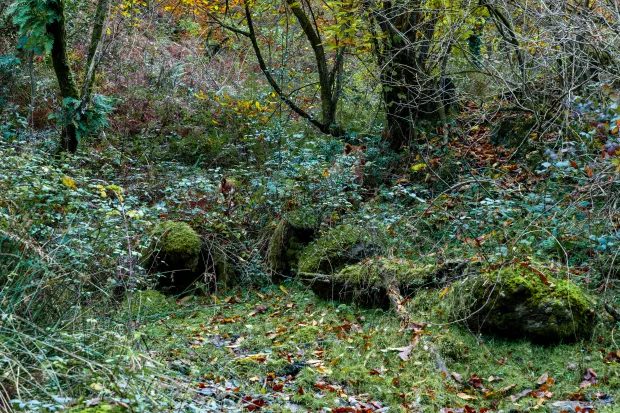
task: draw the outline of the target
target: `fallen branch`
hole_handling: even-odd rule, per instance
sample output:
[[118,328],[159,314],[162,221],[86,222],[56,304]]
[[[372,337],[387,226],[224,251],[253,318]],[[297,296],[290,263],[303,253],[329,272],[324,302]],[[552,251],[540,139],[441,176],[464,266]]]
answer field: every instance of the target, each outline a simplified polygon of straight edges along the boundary
[[411,321],[409,313],[403,304],[405,300],[402,296],[397,282],[395,276],[387,271],[382,270],[383,280],[386,291],[393,309],[399,318],[404,329],[409,330],[413,332],[410,346],[415,347],[421,341],[424,347],[435,359],[435,365],[444,377],[451,377],[445,362],[436,348],[431,341],[429,336],[424,334],[424,329],[427,323],[419,323]]

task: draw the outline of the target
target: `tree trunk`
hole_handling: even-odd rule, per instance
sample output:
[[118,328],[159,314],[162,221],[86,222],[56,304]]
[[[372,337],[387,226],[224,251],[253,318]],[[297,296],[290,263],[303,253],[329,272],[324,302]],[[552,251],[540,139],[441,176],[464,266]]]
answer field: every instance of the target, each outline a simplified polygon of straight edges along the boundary
[[56,20],[46,26],[46,30],[53,40],[53,44],[51,54],[52,61],[55,73],[59,86],[61,99],[63,100],[63,105],[64,124],[61,136],[60,146],[62,150],[72,153],[76,152],[78,143],[77,131],[70,118],[71,116],[64,104],[64,100],[68,98],[79,99],[78,92],[67,57],[67,47],[65,23],[64,8],[63,0],[51,1],[49,6],[51,10],[58,16]]
[[427,64],[431,49],[437,16],[433,14],[429,17],[420,12],[421,8],[420,4],[413,4],[410,10],[405,10],[389,1],[383,1],[380,10],[373,15],[382,35],[381,43],[376,45],[379,65],[381,69],[380,78],[383,91],[383,98],[386,109],[386,120],[385,137],[389,142],[392,149],[398,150],[412,141],[416,140],[415,125],[420,120],[437,120],[440,116],[441,96],[436,79],[431,75]]

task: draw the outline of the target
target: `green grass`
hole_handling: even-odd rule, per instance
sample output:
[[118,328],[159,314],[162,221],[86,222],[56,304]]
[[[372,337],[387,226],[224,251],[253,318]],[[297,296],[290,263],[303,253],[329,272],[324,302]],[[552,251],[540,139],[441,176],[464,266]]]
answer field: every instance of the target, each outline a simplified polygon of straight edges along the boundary
[[[362,403],[376,402],[394,411],[421,408],[425,411],[438,411],[444,407],[471,407],[526,411],[541,403],[537,411],[544,411],[552,401],[573,399],[579,393],[584,399],[595,398],[595,393],[618,394],[620,387],[620,372],[617,364],[606,364],[602,358],[614,348],[614,343],[596,337],[590,342],[544,347],[521,341],[516,342],[478,336],[457,325],[431,324],[441,320],[438,291],[420,291],[409,304],[415,321],[432,322],[425,330],[425,338],[414,346],[408,359],[399,357],[399,349],[410,344],[410,333],[402,331],[396,316],[390,312],[363,309],[320,300],[300,286],[291,285],[284,288],[273,287],[260,291],[244,291],[228,297],[194,298],[176,306],[175,311],[154,321],[145,320],[138,328],[145,349],[154,359],[175,369],[198,391],[229,386],[228,396],[237,402],[264,399],[269,411],[291,411],[294,406],[314,411],[321,408],[349,405],[349,397]],[[540,400],[529,395],[513,403],[509,397],[526,389],[538,389],[537,381],[544,374],[548,374],[550,396]],[[449,371],[462,376],[461,383],[451,377],[444,377],[436,366],[436,358],[429,349],[429,345],[437,349]],[[579,386],[586,368],[592,368],[598,375],[598,384],[584,389]],[[286,377],[287,370],[296,362],[305,364],[296,377]],[[481,377],[481,386],[468,385],[472,376]],[[613,411],[613,407],[601,406],[596,411]],[[158,308],[171,310],[159,303]]]

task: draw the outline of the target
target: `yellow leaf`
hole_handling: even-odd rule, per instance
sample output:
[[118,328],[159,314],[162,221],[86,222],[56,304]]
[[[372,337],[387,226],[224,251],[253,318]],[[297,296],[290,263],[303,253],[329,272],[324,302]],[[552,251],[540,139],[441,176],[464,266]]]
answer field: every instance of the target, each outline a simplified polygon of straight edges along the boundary
[[283,293],[288,295],[289,293],[287,289],[282,285],[279,286],[280,289]]
[[427,166],[426,163],[417,163],[419,164],[412,165],[409,169],[413,172],[418,172],[424,169],[426,169]]
[[439,295],[440,299],[443,299],[449,291],[450,289],[449,285],[448,287],[444,287],[440,292]]
[[473,400],[477,398],[475,397],[462,392],[458,393],[457,392],[457,396],[462,399],[465,400]]
[[62,182],[67,188],[75,190],[77,187],[75,180],[74,180],[70,177],[66,175],[62,177]]
[[247,356],[236,358],[235,361],[239,363],[262,363],[266,361],[267,359],[267,354],[261,353],[257,353],[259,354],[252,354]]

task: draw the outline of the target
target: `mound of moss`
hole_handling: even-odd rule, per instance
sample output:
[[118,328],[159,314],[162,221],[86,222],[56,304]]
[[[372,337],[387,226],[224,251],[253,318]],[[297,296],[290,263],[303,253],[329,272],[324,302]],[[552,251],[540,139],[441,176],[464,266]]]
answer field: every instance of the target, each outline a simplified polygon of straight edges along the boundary
[[554,278],[548,270],[535,268],[529,265],[516,264],[465,279],[460,283],[454,285],[451,296],[451,304],[457,319],[463,320],[473,329],[510,338],[523,338],[542,343],[569,342],[590,336],[593,330],[595,320],[594,301],[579,286],[568,280]]
[[318,225],[318,221],[315,215],[301,211],[296,211],[288,214],[281,220],[277,224],[270,239],[267,254],[267,262],[273,274],[272,278],[275,282],[279,282],[283,277],[292,275],[292,271],[297,268],[299,257],[302,251],[314,238]]
[[160,292],[155,290],[136,291],[134,294],[126,298],[123,305],[122,317],[129,318],[136,321],[149,320],[156,320],[174,312],[178,308],[173,298],[168,297]]
[[348,265],[354,264],[377,254],[379,249],[376,245],[372,243],[368,232],[364,229],[360,227],[345,224],[333,228],[324,235],[304,248],[299,257],[298,268],[298,273],[305,277],[314,274],[332,274],[337,272]]
[[182,292],[196,280],[200,259],[200,255],[202,242],[200,237],[187,223],[171,221],[164,221],[156,226],[152,233],[153,239],[147,253],[147,268],[152,272],[163,274],[159,281],[159,287]]
[[313,291],[322,298],[346,302],[353,302],[366,307],[375,307],[387,309],[390,304],[386,286],[390,283],[395,283],[403,294],[409,295],[430,284],[437,267],[430,264],[418,264],[410,260],[394,258],[374,257],[343,268],[338,272],[329,276],[315,278],[311,284]]

